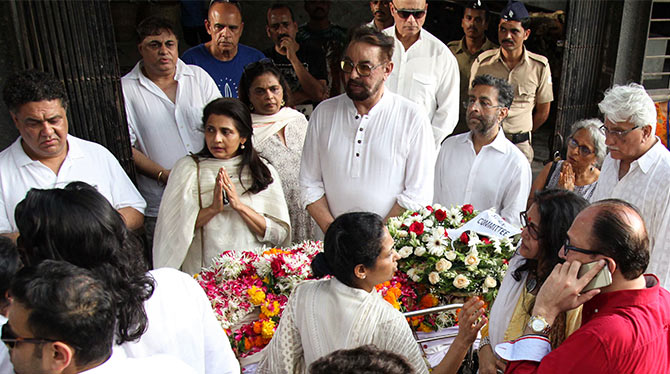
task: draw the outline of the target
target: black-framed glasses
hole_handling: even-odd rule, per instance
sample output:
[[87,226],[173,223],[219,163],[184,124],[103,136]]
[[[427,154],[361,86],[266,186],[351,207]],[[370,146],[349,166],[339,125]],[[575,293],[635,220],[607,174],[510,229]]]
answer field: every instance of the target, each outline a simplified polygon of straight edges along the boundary
[[601,131],[606,135],[610,135],[618,137],[618,138],[622,138],[631,132],[637,129],[643,127],[638,125],[637,125],[630,129],[626,130],[616,131],[618,130],[610,130],[603,124],[600,128]]
[[494,108],[501,108],[505,106],[501,105],[494,105],[491,103],[487,101],[483,101],[480,99],[473,98],[469,98],[468,100],[462,102],[462,105],[464,109],[468,109],[473,105],[478,104],[481,109],[486,110]]
[[8,349],[13,349],[17,343],[22,342],[35,344],[39,344],[49,342],[55,342],[59,340],[34,337],[35,338],[27,338],[19,337],[15,334],[7,322],[2,326],[1,333],[2,335],[0,339],[6,345]]
[[369,63],[364,62],[355,64],[351,61],[347,60],[342,60],[340,64],[342,71],[348,74],[352,72],[355,68],[358,74],[362,77],[366,77],[371,75],[372,71],[381,66],[385,65],[388,62],[383,62],[377,65],[373,65]]
[[567,144],[569,148],[577,148],[579,152],[582,156],[587,156],[593,153],[594,153],[591,149],[584,145],[580,145],[573,137],[569,137],[568,139],[568,143]]
[[529,218],[528,219],[527,211],[523,211],[521,212],[520,213],[520,217],[522,225],[522,227],[527,228],[528,232],[532,239],[536,240],[540,237],[539,233],[538,226],[531,222]]
[[589,250],[577,247],[571,245],[570,242],[569,238],[566,238],[564,243],[563,250],[563,256],[567,256],[569,251],[573,251],[589,255],[603,255],[603,253],[598,251]]
[[398,9],[395,4],[394,2],[393,4],[395,9],[398,15],[403,19],[407,19],[410,17],[408,16],[412,16],[416,19],[420,19],[423,18],[426,14],[426,10],[424,9]]

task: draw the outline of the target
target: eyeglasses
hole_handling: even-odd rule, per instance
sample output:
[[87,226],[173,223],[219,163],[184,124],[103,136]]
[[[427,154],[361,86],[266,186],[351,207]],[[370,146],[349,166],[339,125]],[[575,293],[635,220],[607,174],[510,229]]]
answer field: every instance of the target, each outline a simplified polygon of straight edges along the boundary
[[532,239],[537,240],[539,237],[539,233],[538,226],[531,222],[527,215],[527,211],[524,211],[520,213],[520,217],[521,221],[523,227],[528,229],[528,232]]
[[580,145],[574,138],[570,137],[568,139],[568,147],[573,148],[578,148],[579,153],[583,156],[587,156],[593,153],[594,153],[591,149],[584,145]]
[[589,255],[594,255],[603,254],[602,252],[584,249],[570,245],[570,241],[569,238],[566,238],[564,243],[563,250],[563,255],[566,257],[569,251],[573,251]]
[[396,8],[396,13],[403,19],[407,19],[411,16],[412,16],[416,19],[420,19],[424,17],[426,15],[426,11],[424,8],[423,10],[417,9],[398,9],[395,5],[395,3],[393,3],[395,10]]
[[383,62],[377,65],[373,65],[368,63],[359,63],[355,64],[351,61],[347,60],[341,60],[341,70],[348,74],[352,72],[355,68],[358,74],[362,77],[366,77],[371,75],[372,71],[381,66],[386,64],[388,62]]
[[642,127],[638,125],[637,125],[630,129],[626,130],[619,131],[613,130],[609,130],[605,125],[601,125],[600,130],[606,135],[610,135],[614,136],[618,138],[622,138],[634,130],[635,130]]
[[13,349],[18,342],[23,342],[27,343],[38,344],[48,342],[55,342],[59,340],[40,338],[25,338],[16,336],[14,332],[11,329],[8,323],[6,323],[2,326],[1,333],[2,335],[0,340],[6,345],[8,349]]
[[466,101],[461,102],[464,108],[464,109],[468,109],[473,105],[478,104],[481,109],[486,110],[493,108],[501,108],[505,106],[501,105],[494,105],[487,101],[482,101],[480,98],[479,100],[475,98],[471,98]]

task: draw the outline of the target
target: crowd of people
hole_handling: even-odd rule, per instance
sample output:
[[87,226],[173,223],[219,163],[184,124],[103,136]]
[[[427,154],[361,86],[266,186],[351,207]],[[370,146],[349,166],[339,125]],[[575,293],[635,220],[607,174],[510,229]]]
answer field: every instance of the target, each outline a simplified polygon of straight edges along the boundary
[[[0,373],[109,373],[116,372],[239,373],[240,366],[203,290],[192,277],[224,251],[286,246],[307,240],[324,239],[324,250],[311,265],[318,280],[303,282],[292,293],[273,339],[260,355],[258,373],[374,372],[378,373],[429,372],[405,318],[375,291],[375,285],[388,281],[397,270],[398,253],[384,223],[388,218],[435,203],[448,207],[471,203],[479,211],[492,209],[522,230],[521,240],[487,318],[482,300],[471,298],[459,312],[459,335],[434,373],[456,373],[481,329],[479,368],[480,373],[619,372],[670,372],[670,192],[670,153],[655,135],[656,108],[644,88],[634,83],[610,87],[598,106],[603,118],[575,122],[566,141],[566,158],[548,163],[533,180],[530,163],[533,159],[532,134],[547,120],[553,95],[548,59],[527,50],[524,44],[531,32],[529,14],[522,2],[512,1],[501,11],[497,45],[485,36],[491,14],[482,0],[467,3],[462,16],[463,39],[445,44],[422,27],[429,7],[424,0],[369,1],[373,20],[348,32],[328,20],[329,1],[304,1],[310,22],[298,27],[291,6],[277,3],[268,8],[266,31],[274,46],[265,52],[238,43],[245,26],[239,1],[211,0],[204,25],[211,39],[178,56],[176,31],[167,20],[151,16],[137,25],[139,61],[121,80],[133,158],[138,175],[136,188],[112,154],[100,145],[68,135],[66,87],[52,75],[37,71],[16,72],[4,85],[3,97],[20,137],[0,154],[0,311],[3,318]],[[609,283],[585,289],[593,277],[607,272]]]

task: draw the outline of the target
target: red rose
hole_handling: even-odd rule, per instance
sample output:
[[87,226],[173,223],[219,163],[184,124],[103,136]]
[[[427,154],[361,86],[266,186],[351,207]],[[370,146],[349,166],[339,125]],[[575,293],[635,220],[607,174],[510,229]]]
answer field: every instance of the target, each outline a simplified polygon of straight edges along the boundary
[[460,241],[467,245],[469,242],[469,237],[467,233],[465,232],[463,232],[460,237]]
[[491,244],[491,241],[488,239],[490,238],[484,237],[483,236],[481,241],[486,244]]
[[434,212],[434,214],[436,219],[441,222],[445,220],[446,218],[446,212],[443,210],[439,209]]
[[410,225],[409,230],[410,232],[414,232],[417,236],[423,234],[424,230],[424,224],[421,222],[414,222]]
[[444,235],[446,238],[450,238],[449,237],[448,233],[446,229],[444,229]]
[[471,204],[464,204],[461,209],[463,213],[469,215],[473,214],[474,208]]
[[418,212],[414,212],[410,215],[413,216],[417,216],[420,214]]
[[509,264],[509,261],[507,259],[503,259],[502,263],[503,261],[503,264]]
[[429,205],[430,206],[426,206],[426,210],[427,210],[432,213],[434,211],[433,207]]

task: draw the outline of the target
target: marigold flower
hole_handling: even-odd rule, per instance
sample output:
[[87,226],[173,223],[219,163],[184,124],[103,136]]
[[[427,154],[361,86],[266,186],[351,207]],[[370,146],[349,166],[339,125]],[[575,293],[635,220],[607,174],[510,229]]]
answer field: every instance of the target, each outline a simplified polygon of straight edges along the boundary
[[280,310],[280,304],[276,301],[272,301],[274,302],[268,302],[262,305],[261,308],[262,313],[268,317],[273,317],[279,314]]
[[435,296],[429,293],[429,294],[424,295],[421,299],[419,303],[419,307],[422,309],[433,307],[437,305],[439,301],[438,300]]
[[255,321],[253,325],[253,329],[254,333],[259,334],[261,333],[262,326],[262,322],[260,321]]
[[432,328],[427,325],[423,323],[421,323],[418,329],[419,331],[424,332],[432,332],[433,330]]
[[244,338],[244,347],[245,351],[247,351],[251,349],[253,345],[252,346],[252,342],[248,338]]
[[256,286],[252,286],[247,292],[249,294],[250,298],[250,302],[255,305],[260,305],[264,301],[266,296],[263,290]]
[[263,321],[262,326],[262,332],[261,334],[263,338],[267,339],[271,339],[274,334],[276,325],[274,321],[270,320],[266,320],[268,321]]

